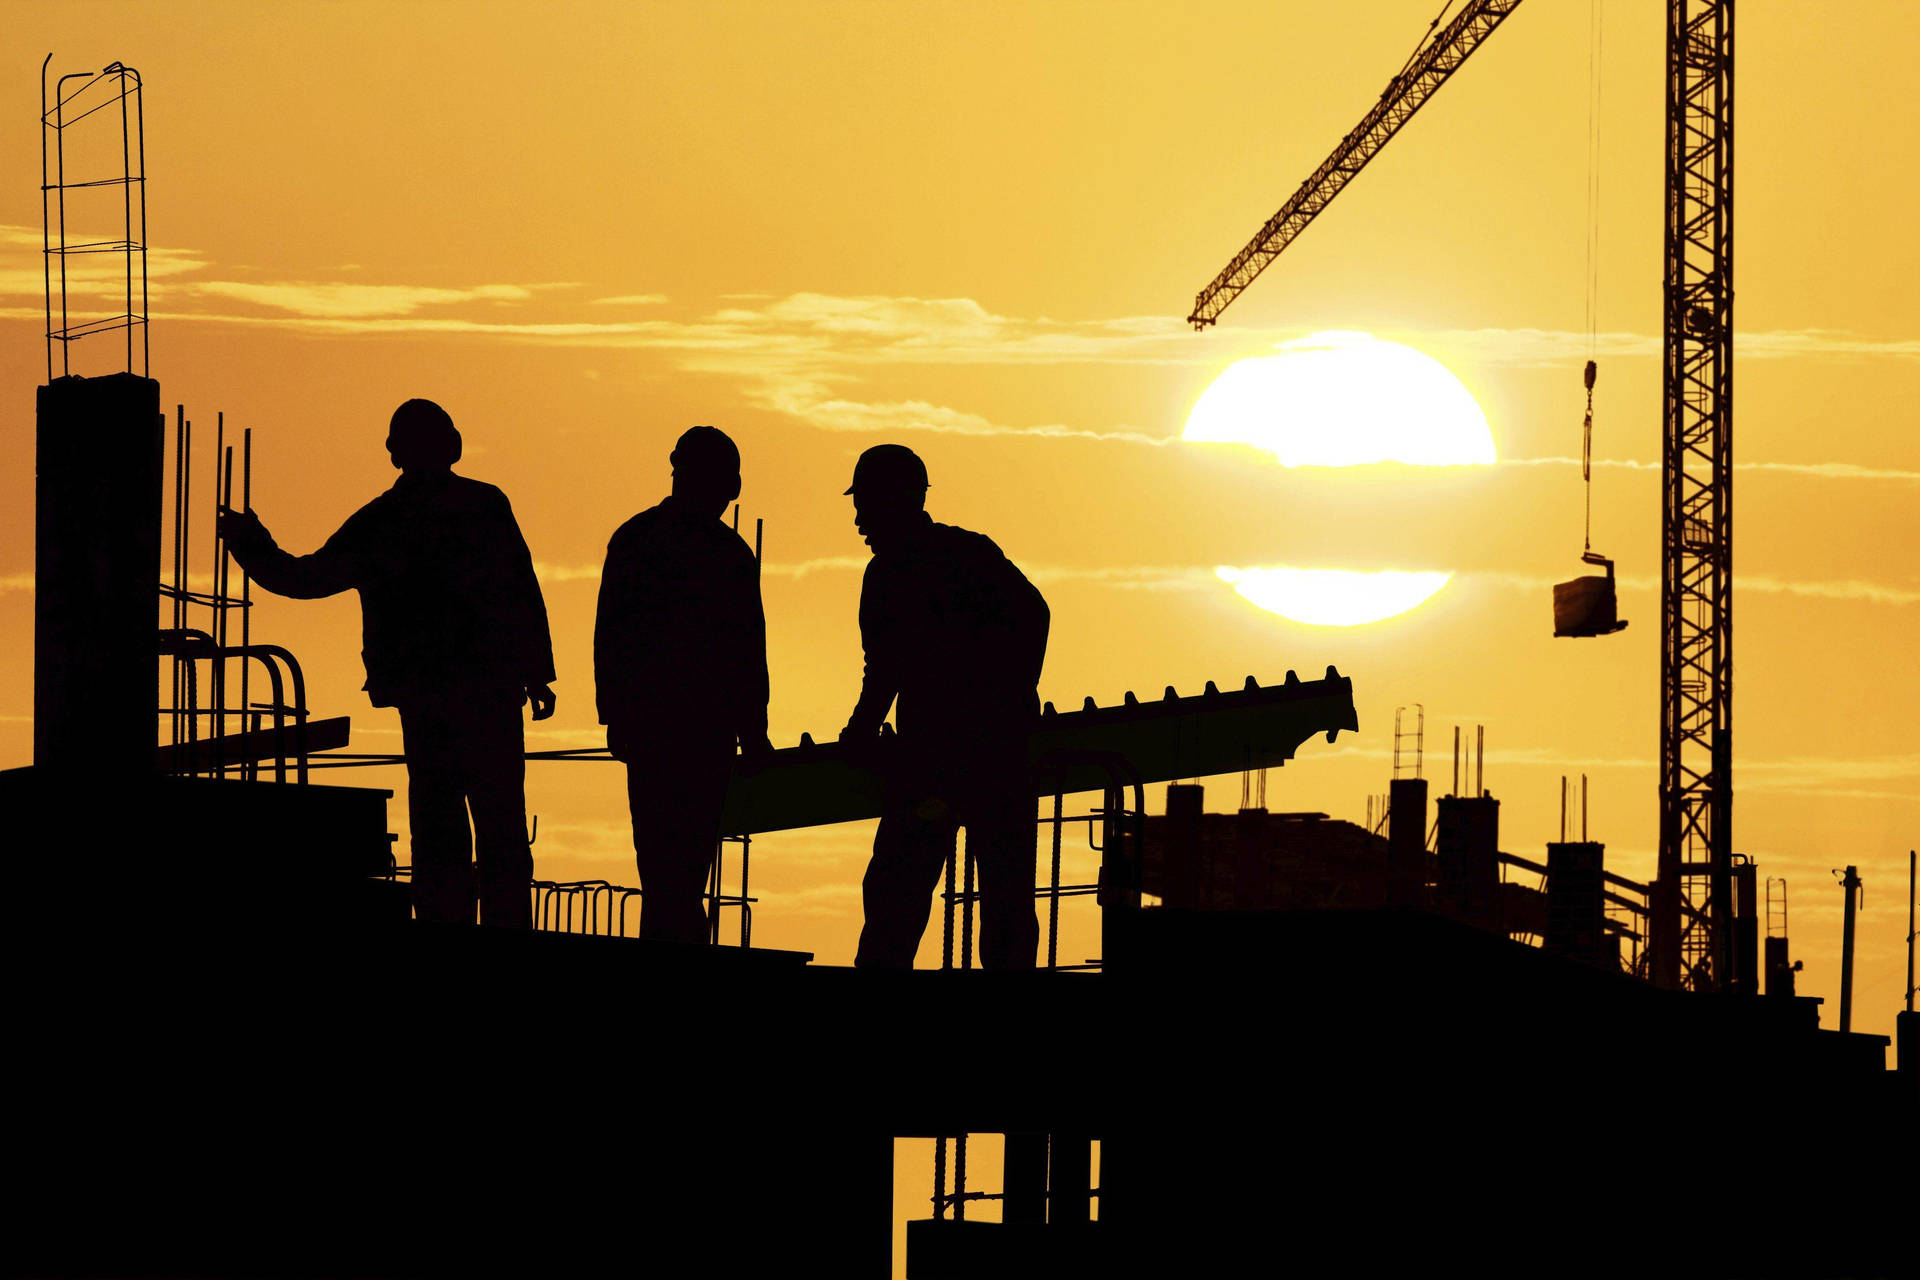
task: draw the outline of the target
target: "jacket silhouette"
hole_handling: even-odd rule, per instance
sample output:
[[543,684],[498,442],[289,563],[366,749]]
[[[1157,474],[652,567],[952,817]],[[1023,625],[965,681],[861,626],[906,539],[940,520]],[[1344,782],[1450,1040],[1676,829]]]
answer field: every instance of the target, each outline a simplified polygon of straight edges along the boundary
[[924,511],[926,472],[918,457],[900,445],[881,445],[861,455],[852,485],[857,523],[874,552],[863,582],[860,617],[865,663],[862,691],[842,738],[859,751],[872,741],[892,705],[899,734],[884,782],[883,813],[863,886],[865,918],[855,965],[910,969],[928,920],[932,896],[963,826],[979,872],[982,897],[981,959],[988,968],[1031,968],[1036,954],[1034,801],[1027,759],[1051,615],[1042,596],[990,538],[934,521]]
[[269,541],[233,549],[257,584],[276,594],[305,600],[358,589],[362,600],[364,685],[374,706],[396,706],[421,694],[456,688],[496,687],[517,690],[555,679],[547,617],[530,555],[505,494],[496,487],[442,470],[404,473],[390,489],[358,510],[313,554],[293,557]]
[[764,621],[756,562],[744,541],[720,520],[671,495],[622,524],[610,540],[602,575],[594,639],[596,692],[600,722],[612,726],[712,724],[730,738],[753,744],[766,737],[769,692]]
[[361,593],[366,690],[375,706],[394,706],[400,714],[409,779],[413,901],[419,919],[472,924],[477,897],[486,924],[530,925],[531,856],[526,829],[522,705],[531,698],[535,720],[552,715],[554,669],[545,607],[530,555],[506,497],[498,488],[450,472],[462,449],[459,434],[442,408],[425,400],[404,403],[393,417],[387,446],[402,474],[390,489],[360,509],[315,553],[298,557],[281,550],[253,513],[223,513],[221,524],[233,555],[263,589],[295,598],[318,598],[354,589]]
[[757,563],[741,538],[718,518],[740,489],[738,449],[724,433],[705,425],[684,433],[671,455],[674,489],[662,502],[623,523],[610,540],[602,574],[595,630],[595,679],[600,720],[607,726],[609,750],[626,764],[637,868],[642,888],[641,937],[699,944],[712,936],[701,898],[713,865],[736,744],[752,758],[767,753],[768,681],[765,630]]

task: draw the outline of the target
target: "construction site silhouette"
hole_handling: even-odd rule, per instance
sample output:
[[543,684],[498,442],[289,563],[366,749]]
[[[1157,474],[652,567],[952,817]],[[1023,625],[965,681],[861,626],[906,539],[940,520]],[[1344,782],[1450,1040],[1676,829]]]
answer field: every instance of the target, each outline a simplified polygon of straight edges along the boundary
[[[925,1212],[905,1226],[910,1277],[1304,1274],[1909,1274],[1920,1025],[1900,1014],[1897,1071],[1885,1036],[1853,1032],[1822,1027],[1821,1000],[1794,991],[1784,902],[1715,824],[1731,803],[1731,742],[1688,718],[1664,739],[1678,762],[1710,739],[1719,766],[1663,793],[1661,872],[1646,882],[1620,875],[1563,782],[1561,835],[1534,858],[1505,849],[1483,741],[1455,739],[1449,791],[1427,776],[1425,708],[1362,727],[1351,675],[1327,665],[1059,708],[1037,696],[1049,640],[1073,628],[989,537],[931,519],[925,460],[896,443],[862,453],[846,495],[818,495],[835,525],[848,495],[870,552],[859,610],[864,683],[838,740],[772,746],[761,540],[739,536],[740,450],[712,425],[677,435],[669,496],[623,523],[607,543],[593,639],[595,699],[607,746],[527,751],[524,721],[554,714],[554,655],[533,558],[501,490],[455,473],[461,435],[439,405],[410,399],[393,414],[387,444],[401,477],[309,556],[288,555],[252,511],[252,439],[216,422],[212,468],[147,367],[144,189],[123,230],[127,311],[112,326],[71,322],[48,277],[47,380],[37,393],[34,762],[0,772],[14,870],[10,1270],[39,1275],[582,1273],[637,1268],[717,1275],[888,1274],[903,1142],[934,1143]],[[855,964],[752,945],[754,837],[878,818]],[[624,763],[639,885],[539,879],[525,809],[527,761]],[[253,585],[294,598],[360,593],[369,700],[400,714],[403,754],[354,751],[346,714],[315,715],[294,647],[253,637]],[[1359,166],[1515,4],[1470,0],[1395,81],[1340,153],[1195,304],[1194,323],[1210,323]],[[1356,734],[1393,774],[1363,823],[1266,806],[1268,770]],[[54,81],[44,191],[63,194],[66,108],[88,90],[121,95],[123,185],[145,180],[135,71]],[[385,789],[317,783],[315,772],[405,763],[411,862],[395,851]],[[125,368],[84,378],[66,363],[74,341],[125,331]],[[1730,60],[1730,26],[1673,42],[1688,75]],[[1567,634],[1617,632],[1609,573]],[[1209,814],[1202,779],[1239,776],[1239,806]],[[913,968],[938,901],[940,968]],[[99,246],[70,240],[49,214],[47,260]],[[1728,22],[1731,3],[1674,2]],[[1847,865],[1848,939],[1861,878]],[[1688,341],[1725,338],[1709,314]]]

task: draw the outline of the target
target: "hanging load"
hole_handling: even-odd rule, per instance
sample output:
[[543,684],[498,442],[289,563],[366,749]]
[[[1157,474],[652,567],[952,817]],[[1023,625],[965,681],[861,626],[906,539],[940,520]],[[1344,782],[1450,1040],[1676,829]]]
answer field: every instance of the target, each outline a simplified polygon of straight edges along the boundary
[[1596,362],[1588,360],[1584,371],[1587,405],[1583,426],[1582,469],[1586,503],[1585,544],[1581,560],[1585,564],[1604,568],[1604,574],[1583,576],[1555,585],[1553,589],[1555,636],[1581,638],[1612,634],[1625,628],[1627,623],[1619,619],[1613,561],[1593,551],[1591,544],[1591,470],[1592,401],[1597,372]]

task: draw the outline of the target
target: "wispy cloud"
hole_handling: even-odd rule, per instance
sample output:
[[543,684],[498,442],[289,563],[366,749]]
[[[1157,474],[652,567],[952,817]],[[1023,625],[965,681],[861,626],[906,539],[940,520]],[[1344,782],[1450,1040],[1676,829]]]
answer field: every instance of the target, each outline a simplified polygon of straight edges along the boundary
[[0,575],[0,594],[17,591],[31,593],[35,587],[35,575],[31,573],[16,573],[14,574]]
[[[1662,351],[1661,335],[1624,332],[1602,333],[1591,339],[1586,333],[1521,327],[1429,331],[1416,336],[1424,343],[1469,356],[1485,364],[1515,366],[1563,366],[1594,358],[1658,358]],[[1735,331],[1735,358],[1753,360],[1808,359],[1920,359],[1920,339],[1876,339],[1838,330],[1807,328],[1763,331]]]
[[[1920,481],[1920,471],[1888,468],[1873,468],[1851,463],[1835,462],[1799,463],[1760,461],[1734,463],[1735,472],[1775,473],[1833,479],[1850,479],[1908,482]],[[1502,459],[1497,465],[1505,467],[1579,467],[1581,459],[1567,456],[1545,456],[1541,457]],[[1663,464],[1653,461],[1614,459],[1595,459],[1592,464],[1596,469],[1638,472],[1660,472]]]
[[[1203,590],[1218,586],[1216,565],[1135,565],[1103,566],[1034,564],[1021,566],[1034,583],[1089,583],[1121,590]],[[1892,606],[1920,605],[1920,588],[1852,579],[1822,580],[1786,579],[1760,574],[1736,575],[1735,592],[1850,601]],[[868,562],[867,556],[828,556],[787,563],[769,561],[761,570],[767,578],[800,580],[823,573],[862,573]],[[1545,575],[1495,570],[1458,570],[1457,579],[1528,591],[1548,590],[1558,579]],[[544,583],[598,582],[601,568],[599,564],[560,564],[536,562],[536,573]],[[1659,579],[1646,575],[1623,575],[1617,580],[1622,590],[1656,591]],[[32,575],[18,575],[30,585]],[[0,578],[0,588],[11,580]],[[1260,569],[1274,566],[1245,566]]]
[[[1118,589],[1147,590],[1187,589],[1206,586],[1212,582],[1212,568],[1193,566],[1084,566],[1022,565],[1024,573],[1035,583],[1074,582],[1098,583]],[[791,563],[769,562],[761,570],[766,578],[801,580],[820,574],[865,572],[869,556],[824,556]],[[536,561],[536,574],[544,583],[597,582],[602,572],[599,564],[560,565]]]
[[532,299],[536,287],[492,283],[461,289],[401,285],[307,282],[261,283],[211,281],[189,284],[187,288],[200,295],[236,300],[302,317],[324,319],[355,319],[409,315],[423,307],[475,302],[517,302]]
[[[967,409],[914,398],[854,399],[845,389],[882,367],[1140,365],[1215,367],[1302,336],[1299,328],[1223,326],[1195,335],[1175,313],[1076,319],[1001,315],[974,299],[802,292],[784,296],[730,295],[718,309],[694,318],[599,319],[607,307],[657,307],[668,301],[662,293],[630,293],[588,300],[556,315],[545,292],[561,285],[486,283],[462,287],[318,280],[222,280],[200,251],[160,248],[149,253],[156,319],[276,327],[343,336],[433,336],[661,353],[684,371],[731,378],[748,402],[818,429],[871,435],[909,433],[1095,441],[1163,448],[1177,436],[1129,424],[1000,422]],[[1523,327],[1384,332],[1384,336],[1496,366],[1560,365],[1587,357],[1657,357],[1658,335],[1617,332],[1599,335]],[[1735,350],[1742,359],[1920,360],[1920,339],[1887,339],[1811,328],[1738,334]],[[37,318],[42,290],[38,228],[0,226],[0,301],[0,317]],[[1739,467],[1834,478],[1910,480],[1914,474],[1842,463],[1753,463]],[[108,306],[121,278],[118,261],[77,262],[69,287]],[[1564,465],[1564,460],[1528,459],[1518,465]],[[1601,463],[1636,469],[1651,464]],[[542,303],[549,314],[525,314]]]
[[[1920,605],[1920,588],[1854,579],[1784,579],[1762,574],[1737,574],[1733,577],[1736,595],[1753,594],[1793,596],[1814,599],[1851,601],[1896,606]],[[1460,575],[1462,579],[1531,591],[1548,590],[1558,579],[1549,576],[1489,570],[1468,570]],[[1660,588],[1659,578],[1649,575],[1620,575],[1617,579],[1618,588],[1626,591],[1653,592]]]

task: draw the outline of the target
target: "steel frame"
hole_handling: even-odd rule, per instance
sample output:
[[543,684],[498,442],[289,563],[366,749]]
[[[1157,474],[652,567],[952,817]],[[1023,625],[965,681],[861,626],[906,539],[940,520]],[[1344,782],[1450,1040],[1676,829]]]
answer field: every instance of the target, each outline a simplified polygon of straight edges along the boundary
[[[48,380],[71,374],[70,344],[93,334],[126,331],[125,371],[134,373],[134,329],[140,329],[138,374],[149,377],[148,290],[143,83],[139,72],[116,61],[98,72],[65,74],[54,81],[50,96],[47,77],[53,55],[49,52],[42,66],[40,130],[42,150],[43,274],[46,314],[45,336]],[[77,322],[70,315],[68,257],[111,253],[124,258],[124,311]],[[65,131],[89,117],[118,103],[120,110],[122,162],[119,175],[68,180]],[[123,235],[117,240],[69,242],[67,222],[68,192],[118,186],[123,192]],[[58,261],[59,323],[55,326],[54,276]],[[60,352],[59,375],[55,375],[55,344]],[[81,102],[97,85],[108,87]],[[69,90],[68,81],[80,82]],[[136,277],[139,296],[136,310]]]
[[1663,524],[1659,909],[1652,956],[1654,980],[1664,986],[1711,991],[1730,976],[1731,916],[1732,598],[1733,0],[1669,0],[1667,43]]
[[1253,238],[1197,296],[1188,321],[1197,330],[1217,322],[1218,317],[1347,185],[1517,6],[1521,0],[1473,0],[1436,36],[1425,43],[1388,85],[1378,102]]

